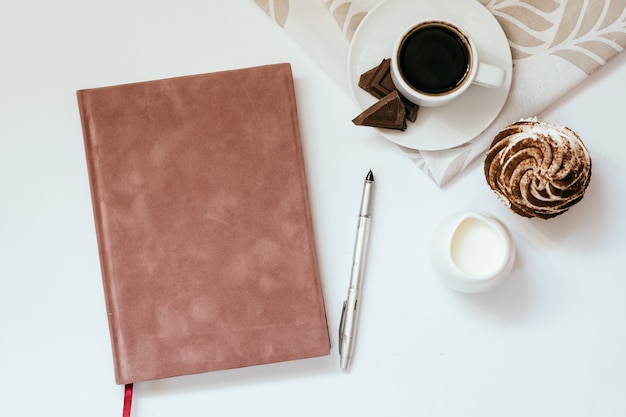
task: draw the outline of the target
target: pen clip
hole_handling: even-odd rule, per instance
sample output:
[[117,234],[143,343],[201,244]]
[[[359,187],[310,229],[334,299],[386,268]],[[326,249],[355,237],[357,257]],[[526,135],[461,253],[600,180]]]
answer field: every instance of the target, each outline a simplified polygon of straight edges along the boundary
[[339,351],[340,355],[342,353],[343,337],[343,331],[345,327],[345,315],[347,303],[347,301],[344,301],[342,311],[339,328],[339,336],[338,334],[339,340]]

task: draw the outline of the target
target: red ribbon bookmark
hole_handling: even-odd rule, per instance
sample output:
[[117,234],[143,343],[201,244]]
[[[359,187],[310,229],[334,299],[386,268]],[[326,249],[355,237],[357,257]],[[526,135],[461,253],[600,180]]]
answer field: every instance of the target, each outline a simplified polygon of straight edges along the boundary
[[124,390],[124,397],[123,412],[122,417],[130,417],[131,415],[132,396],[133,394],[133,385],[134,384],[130,383],[125,385]]

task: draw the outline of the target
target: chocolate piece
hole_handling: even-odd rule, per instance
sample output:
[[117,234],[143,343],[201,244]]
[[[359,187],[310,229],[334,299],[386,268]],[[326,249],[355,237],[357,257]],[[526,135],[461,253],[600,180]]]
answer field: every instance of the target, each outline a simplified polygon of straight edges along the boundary
[[372,77],[377,70],[378,68],[379,67],[375,67],[365,72],[360,76],[359,83],[358,82],[359,87],[368,92],[370,92],[369,89],[369,84]]
[[416,104],[411,102],[407,99],[402,96],[401,97],[404,103],[406,111],[405,115],[407,120],[411,122],[415,122],[416,121],[419,109],[419,105]]
[[390,59],[387,58],[382,61],[376,69],[369,81],[368,86],[368,91],[377,98],[382,98],[396,89],[391,77],[390,70]]
[[393,91],[362,112],[362,113],[351,121],[357,125],[394,129],[404,131],[406,128],[406,109],[403,101],[397,91]]
[[382,98],[396,89],[390,74],[390,59],[387,58],[382,60],[380,64],[362,74],[359,81],[359,87],[363,89],[377,98]]
[[[385,57],[378,66],[371,69],[362,74],[358,82],[359,87],[371,94],[375,97],[380,99],[386,96],[393,91],[397,91],[392,79],[390,71],[390,59]],[[405,106],[406,112],[406,117],[410,122],[415,122],[420,107],[401,96]]]

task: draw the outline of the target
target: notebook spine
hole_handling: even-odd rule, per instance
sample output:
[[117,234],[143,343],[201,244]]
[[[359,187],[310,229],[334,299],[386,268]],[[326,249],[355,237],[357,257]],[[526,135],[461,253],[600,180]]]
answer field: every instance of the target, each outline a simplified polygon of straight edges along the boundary
[[83,134],[90,189],[100,264],[106,309],[113,353],[115,378],[118,385],[123,378],[121,370],[125,367],[119,362],[123,356],[119,354],[120,335],[114,330],[120,328],[120,323],[116,323],[119,319],[117,314],[115,281],[112,275],[112,267],[108,249],[109,248],[105,224],[106,216],[103,197],[100,191],[100,182],[98,164],[98,147],[90,113],[91,103],[89,90],[82,90],[77,92],[77,98]]

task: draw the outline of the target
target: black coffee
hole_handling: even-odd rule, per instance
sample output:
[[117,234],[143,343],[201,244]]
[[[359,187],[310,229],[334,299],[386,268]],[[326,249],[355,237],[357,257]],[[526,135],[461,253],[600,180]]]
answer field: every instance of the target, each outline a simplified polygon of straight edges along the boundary
[[458,33],[444,25],[434,24],[418,28],[407,37],[399,53],[399,67],[405,79],[413,88],[428,94],[441,94],[452,90],[462,83],[468,72],[470,61],[469,48],[464,39]]

